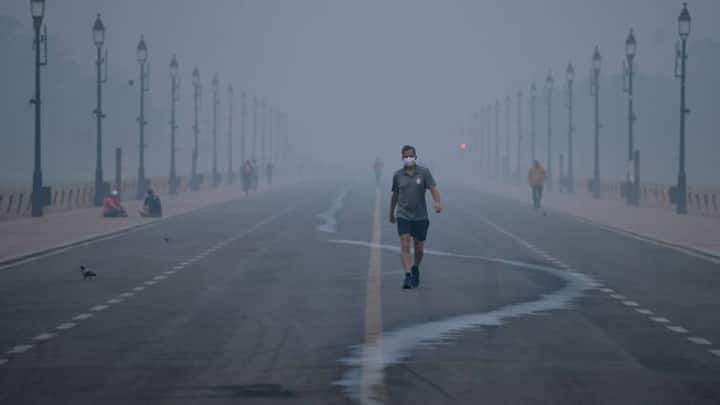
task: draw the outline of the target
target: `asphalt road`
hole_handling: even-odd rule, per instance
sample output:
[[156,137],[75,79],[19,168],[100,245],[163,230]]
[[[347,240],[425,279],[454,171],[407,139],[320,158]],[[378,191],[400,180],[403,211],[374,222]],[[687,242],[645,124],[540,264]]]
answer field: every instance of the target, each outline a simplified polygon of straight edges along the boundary
[[[420,289],[403,290],[396,229],[387,222],[388,192],[356,179],[288,186],[74,249],[0,271],[0,404],[15,404],[442,404],[720,404],[720,266],[707,260],[588,225],[557,214],[542,215],[522,204],[458,186],[441,186],[445,212],[432,217]],[[78,268],[82,263],[98,272],[95,280],[82,280]]]

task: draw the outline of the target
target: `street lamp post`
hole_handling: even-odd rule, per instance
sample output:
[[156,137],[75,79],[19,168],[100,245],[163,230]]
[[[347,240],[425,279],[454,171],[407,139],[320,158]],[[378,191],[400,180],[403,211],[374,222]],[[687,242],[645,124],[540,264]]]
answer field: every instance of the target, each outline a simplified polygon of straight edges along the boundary
[[176,194],[177,190],[177,183],[175,159],[176,147],[175,135],[177,126],[176,121],[176,104],[179,100],[179,96],[178,91],[179,87],[178,72],[178,64],[176,56],[173,54],[170,64],[171,92],[171,119],[170,123],[171,135],[171,141],[170,150],[171,148],[170,161],[169,192],[171,194]]
[[[45,0],[30,0],[31,14],[33,20],[34,38],[33,44],[35,52],[35,96],[29,102],[35,106],[35,133],[34,156],[33,184],[31,202],[31,213],[33,217],[39,217],[43,215],[43,208],[47,201],[44,194],[44,188],[42,184],[41,153],[41,99],[40,68],[47,65],[47,30],[45,26],[42,35],[40,31],[43,26],[43,22],[45,7]],[[41,46],[44,50],[44,54],[41,59]]]
[[534,162],[536,159],[536,148],[535,123],[536,117],[535,112],[536,102],[536,95],[537,91],[535,82],[533,82],[530,87],[530,105],[529,105],[531,120],[530,130],[531,142],[531,162]]
[[[107,49],[104,59],[102,53],[102,48],[105,38],[105,27],[98,13],[92,29],[94,43],[97,49],[96,68],[97,77],[96,82],[96,89],[97,95],[96,108],[93,113],[95,114],[97,127],[96,136],[96,158],[94,206],[102,206],[105,195],[105,190],[103,178],[102,161],[102,120],[105,116],[102,109],[102,84],[107,81]],[[106,68],[103,76],[103,64]],[[120,185],[115,186],[120,188]]]
[[553,80],[551,71],[549,71],[545,80],[546,88],[547,121],[548,126],[547,141],[547,180],[548,190],[552,190],[553,186],[553,181],[552,152],[552,100]]
[[635,169],[637,165],[634,158],[635,153],[633,129],[636,118],[633,108],[633,86],[634,64],[634,59],[636,52],[636,40],[632,29],[631,28],[625,42],[626,58],[623,62],[624,83],[624,90],[628,97],[628,156],[626,172],[626,190],[625,196],[627,204],[632,205],[638,205],[639,201],[639,192],[638,194],[639,182],[637,176],[638,174]]
[[213,183],[213,187],[217,186],[219,182],[219,177],[217,161],[217,109],[219,105],[219,82],[218,75],[219,74],[215,73],[211,82],[213,91],[213,125],[212,129],[213,145],[213,164],[212,171]]
[[233,163],[233,142],[232,131],[233,121],[234,99],[234,90],[232,84],[228,84],[228,108],[229,112],[228,121],[228,184],[232,184],[234,182]]
[[487,178],[490,179],[492,175],[492,117],[492,104],[487,104],[485,109],[485,113],[486,147],[486,166],[485,164]]
[[252,105],[253,103],[253,117],[252,140],[252,149],[251,158],[254,164],[257,158],[256,154],[257,152],[257,146],[258,114],[258,103],[257,96],[253,96]]
[[140,111],[138,119],[140,132],[139,147],[139,163],[137,185],[136,198],[140,200],[143,198],[147,184],[145,179],[144,156],[145,143],[144,134],[144,129],[147,124],[144,114],[144,99],[145,93],[149,91],[149,86],[146,81],[146,77],[149,72],[149,68],[147,64],[148,51],[147,46],[144,40],[142,34],[136,50],[140,69]]
[[566,71],[568,90],[568,155],[567,180],[567,189],[568,193],[574,193],[574,165],[573,161],[574,157],[573,138],[573,134],[574,130],[573,125],[573,95],[574,69],[572,63],[568,63]]
[[596,45],[592,58],[591,92],[591,96],[594,96],[594,165],[592,185],[592,194],[594,198],[600,198],[600,185],[599,162],[599,131],[601,126],[599,119],[599,77],[601,65],[601,56],[598,48]]
[[503,161],[503,173],[504,181],[507,182],[510,178],[510,148],[511,130],[510,126],[511,118],[511,100],[509,94],[505,99],[505,127],[506,131],[505,142],[505,151]]
[[[690,33],[691,23],[691,17],[687,8],[687,3],[684,3],[682,11],[678,18],[678,25],[679,35],[681,39],[680,43],[676,50],[675,72],[675,76],[679,78],[681,82],[680,109],[680,133],[678,181],[675,193],[676,195],[676,210],[678,214],[687,214],[687,187],[685,167],[685,127],[686,115],[690,112],[686,105],[686,98],[685,94],[686,82],[686,64],[687,58],[686,47],[687,39]],[[678,64],[680,70],[678,73]]]
[[500,131],[499,127],[500,115],[500,103],[499,99],[496,99],[495,104],[495,142],[496,178],[499,181],[501,177],[502,167],[502,162],[500,150]]
[[241,169],[245,163],[246,159],[246,129],[247,107],[247,99],[246,92],[242,90],[241,95]]
[[194,113],[193,136],[192,168],[191,171],[191,190],[198,190],[200,185],[197,171],[198,153],[199,124],[198,123],[200,107],[201,87],[200,75],[198,67],[195,66],[192,73],[193,85],[194,95],[193,93],[194,105]]
[[518,89],[517,94],[517,147],[516,178],[518,183],[522,183],[522,146],[523,142],[522,119],[522,101],[523,93],[521,89]]

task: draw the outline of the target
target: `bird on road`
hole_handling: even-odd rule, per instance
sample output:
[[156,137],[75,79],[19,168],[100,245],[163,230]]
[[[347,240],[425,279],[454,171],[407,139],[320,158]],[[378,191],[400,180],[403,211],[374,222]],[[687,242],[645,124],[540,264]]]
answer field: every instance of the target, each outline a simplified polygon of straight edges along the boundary
[[80,266],[80,271],[83,277],[83,281],[84,280],[89,278],[92,279],[92,277],[96,277],[97,275],[95,272],[89,269],[88,269],[83,265]]

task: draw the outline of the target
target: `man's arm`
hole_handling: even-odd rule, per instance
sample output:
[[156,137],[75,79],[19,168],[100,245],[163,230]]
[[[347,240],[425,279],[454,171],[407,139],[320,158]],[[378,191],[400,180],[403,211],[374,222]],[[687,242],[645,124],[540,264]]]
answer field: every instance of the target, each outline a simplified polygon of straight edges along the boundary
[[439,191],[438,191],[436,185],[435,187],[434,185],[430,187],[431,194],[435,204],[435,209],[436,213],[440,213],[442,209],[441,204]]
[[392,192],[390,208],[389,219],[391,223],[395,223],[396,221],[395,214],[395,210],[397,205],[398,199],[398,193],[395,191]]

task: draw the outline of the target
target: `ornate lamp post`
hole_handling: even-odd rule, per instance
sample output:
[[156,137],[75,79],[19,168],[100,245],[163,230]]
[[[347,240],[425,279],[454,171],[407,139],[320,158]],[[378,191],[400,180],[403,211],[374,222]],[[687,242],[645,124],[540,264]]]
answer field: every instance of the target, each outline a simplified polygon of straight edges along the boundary
[[173,55],[170,64],[171,92],[171,122],[170,120],[171,136],[170,172],[169,181],[169,193],[174,195],[177,191],[177,182],[175,159],[176,146],[175,137],[177,125],[176,122],[176,104],[179,100],[179,96],[178,63],[175,55]]
[[546,91],[547,120],[548,122],[547,145],[547,181],[548,189],[552,191],[553,185],[553,181],[552,152],[552,101],[553,79],[551,71],[549,71],[545,79]]
[[[41,67],[47,65],[47,30],[45,25],[43,29],[43,35],[40,31],[43,26],[43,21],[45,9],[45,0],[30,0],[32,20],[33,18],[34,38],[33,45],[35,53],[35,96],[29,102],[35,106],[35,133],[33,182],[31,202],[31,213],[33,217],[38,217],[43,215],[43,208],[47,202],[47,198],[46,191],[42,184],[41,153],[41,92],[40,75]],[[41,58],[41,46],[44,50],[44,54]]]
[[634,159],[635,155],[634,138],[633,129],[636,118],[633,108],[633,89],[634,59],[636,52],[636,40],[632,29],[631,28],[625,42],[626,58],[623,62],[624,78],[624,90],[628,97],[628,155],[626,177],[626,202],[630,205],[638,205],[639,201],[639,185],[637,169],[637,163]]
[[683,8],[678,18],[678,29],[681,40],[676,50],[675,76],[680,79],[681,83],[680,108],[680,133],[678,181],[676,189],[676,212],[679,214],[687,214],[687,185],[685,167],[685,126],[686,116],[689,112],[686,106],[686,98],[685,94],[686,82],[686,63],[687,59],[686,44],[690,33],[691,23],[691,17],[687,8],[687,3],[683,3]]
[[592,194],[594,198],[600,198],[600,185],[599,162],[599,130],[601,126],[599,120],[599,77],[601,65],[601,56],[598,48],[596,45],[592,58],[591,92],[591,94],[594,98],[594,165],[592,185]]
[[575,72],[572,63],[568,63],[566,70],[566,74],[568,90],[568,157],[567,180],[567,189],[568,193],[574,193],[574,171],[573,156],[574,152],[573,143],[573,134],[574,130],[573,125],[573,84]]
[[144,159],[144,150],[146,146],[144,136],[144,129],[147,124],[144,114],[144,99],[145,93],[149,91],[149,86],[146,80],[146,76],[149,72],[149,67],[147,63],[148,53],[147,46],[142,35],[136,50],[137,58],[140,68],[140,111],[138,119],[140,132],[139,147],[139,163],[137,185],[136,198],[141,200],[144,196],[147,184],[145,176]]
[[192,75],[194,94],[193,93],[194,105],[194,113],[193,136],[194,145],[192,155],[191,184],[191,190],[198,190],[200,185],[199,176],[197,172],[198,154],[198,149],[199,127],[198,121],[200,108],[201,88],[200,74],[197,66],[195,66]]
[[[95,183],[94,206],[101,206],[105,195],[105,190],[103,178],[102,161],[102,120],[105,116],[102,109],[102,84],[107,81],[107,49],[104,58],[102,54],[102,49],[105,39],[105,27],[98,13],[97,17],[92,29],[94,43],[97,49],[96,68],[97,77],[96,82],[96,89],[97,95],[96,104],[96,108],[93,112],[96,117],[96,123],[97,127],[96,136],[96,158]],[[103,76],[103,66],[104,64],[105,70]],[[120,184],[115,186],[119,188]]]

